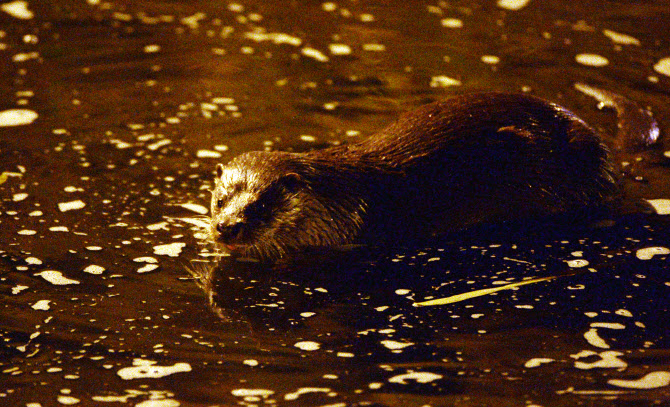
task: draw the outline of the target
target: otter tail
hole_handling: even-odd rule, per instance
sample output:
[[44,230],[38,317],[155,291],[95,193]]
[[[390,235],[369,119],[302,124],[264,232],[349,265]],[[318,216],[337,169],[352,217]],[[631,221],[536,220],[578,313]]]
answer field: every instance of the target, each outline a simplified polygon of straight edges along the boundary
[[598,107],[601,109],[606,107],[613,108],[617,115],[617,122],[618,130],[614,146],[616,150],[628,152],[634,152],[646,149],[657,142],[660,132],[659,127],[651,112],[626,98],[606,90],[601,89],[582,83],[576,83],[575,88],[581,92],[596,99],[599,103]]

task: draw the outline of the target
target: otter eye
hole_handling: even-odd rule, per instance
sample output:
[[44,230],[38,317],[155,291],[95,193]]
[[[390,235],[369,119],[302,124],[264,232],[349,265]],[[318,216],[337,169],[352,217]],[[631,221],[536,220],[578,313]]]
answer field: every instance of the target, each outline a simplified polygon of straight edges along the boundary
[[216,202],[217,209],[218,208],[222,208],[224,205],[224,200],[222,199],[218,199]]

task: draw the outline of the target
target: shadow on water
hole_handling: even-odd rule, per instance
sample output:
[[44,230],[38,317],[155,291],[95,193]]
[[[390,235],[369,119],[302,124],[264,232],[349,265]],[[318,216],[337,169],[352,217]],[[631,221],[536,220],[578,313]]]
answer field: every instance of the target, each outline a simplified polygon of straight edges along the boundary
[[[257,329],[290,329],[302,327],[314,311],[326,309],[331,320],[327,325],[343,325],[353,331],[384,322],[378,308],[392,308],[403,315],[403,323],[412,318],[412,333],[419,329],[433,330],[446,316],[463,307],[512,308],[518,303],[537,296],[532,302],[541,320],[552,321],[565,309],[579,308],[595,300],[602,308],[625,307],[627,291],[624,287],[638,274],[659,284],[667,277],[664,260],[633,265],[631,259],[644,241],[663,241],[668,234],[663,227],[651,230],[644,218],[657,216],[637,214],[600,222],[597,226],[581,227],[564,222],[565,218],[501,225],[484,225],[444,237],[398,248],[355,246],[338,249],[310,250],[272,264],[251,259],[223,256],[216,264],[196,265],[190,271],[209,299],[212,308],[224,321],[243,320]],[[458,304],[420,308],[416,303],[437,297],[469,292],[532,278],[557,277],[534,287],[517,288],[467,300]],[[668,305],[650,292],[651,302],[644,307],[644,315],[660,317]],[[581,294],[577,300],[565,293],[565,286],[588,286],[588,294]],[[649,329],[664,329],[662,325],[652,324]],[[636,309],[644,303],[636,298]],[[585,246],[601,250],[584,251]],[[539,323],[531,319],[530,324]]]
[[[670,346],[666,320],[669,309],[667,259],[649,247],[670,238],[667,222],[654,215],[627,215],[595,228],[547,222],[483,226],[415,247],[388,249],[361,247],[305,253],[274,265],[223,257],[215,264],[194,267],[193,274],[209,300],[211,310],[227,323],[241,324],[272,353],[291,345],[314,353],[313,364],[334,367],[351,358],[359,372],[346,377],[365,378],[372,387],[388,380],[381,392],[458,397],[474,385],[497,388],[493,401],[525,391],[511,383],[506,390],[498,389],[496,371],[531,382],[549,380],[580,398],[599,397],[600,391],[589,392],[592,368],[627,365],[620,359],[625,353],[634,369],[652,365],[661,370],[670,357],[665,351],[639,351],[650,343],[662,350]],[[445,305],[416,307],[416,302],[499,286],[530,278],[550,276],[558,278]],[[539,400],[551,400],[550,395],[541,391],[533,395]],[[638,399],[634,394],[620,393],[621,398]],[[663,390],[654,392],[651,397],[665,398]],[[463,361],[470,357],[478,360],[474,366]],[[589,343],[597,351],[587,351]],[[418,381],[407,387],[407,380]]]

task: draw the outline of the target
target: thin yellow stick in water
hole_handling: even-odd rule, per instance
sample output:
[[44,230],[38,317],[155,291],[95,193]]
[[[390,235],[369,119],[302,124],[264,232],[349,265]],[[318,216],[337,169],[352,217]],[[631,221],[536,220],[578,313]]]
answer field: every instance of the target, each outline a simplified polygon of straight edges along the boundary
[[487,295],[492,293],[525,285],[550,280],[561,276],[548,276],[546,277],[542,277],[509,284],[493,288],[482,289],[470,292],[455,295],[449,297],[414,303],[413,306],[418,307],[426,306],[445,305],[454,303],[477,297]]

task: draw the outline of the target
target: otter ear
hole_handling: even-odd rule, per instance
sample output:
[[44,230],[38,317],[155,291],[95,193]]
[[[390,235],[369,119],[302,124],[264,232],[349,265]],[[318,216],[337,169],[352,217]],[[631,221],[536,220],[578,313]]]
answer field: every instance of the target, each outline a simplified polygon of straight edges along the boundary
[[291,192],[295,192],[301,188],[304,184],[304,180],[299,174],[295,173],[286,173],[281,179],[283,185]]
[[223,173],[224,167],[223,165],[219,163],[216,167],[216,179],[221,178],[221,177]]

